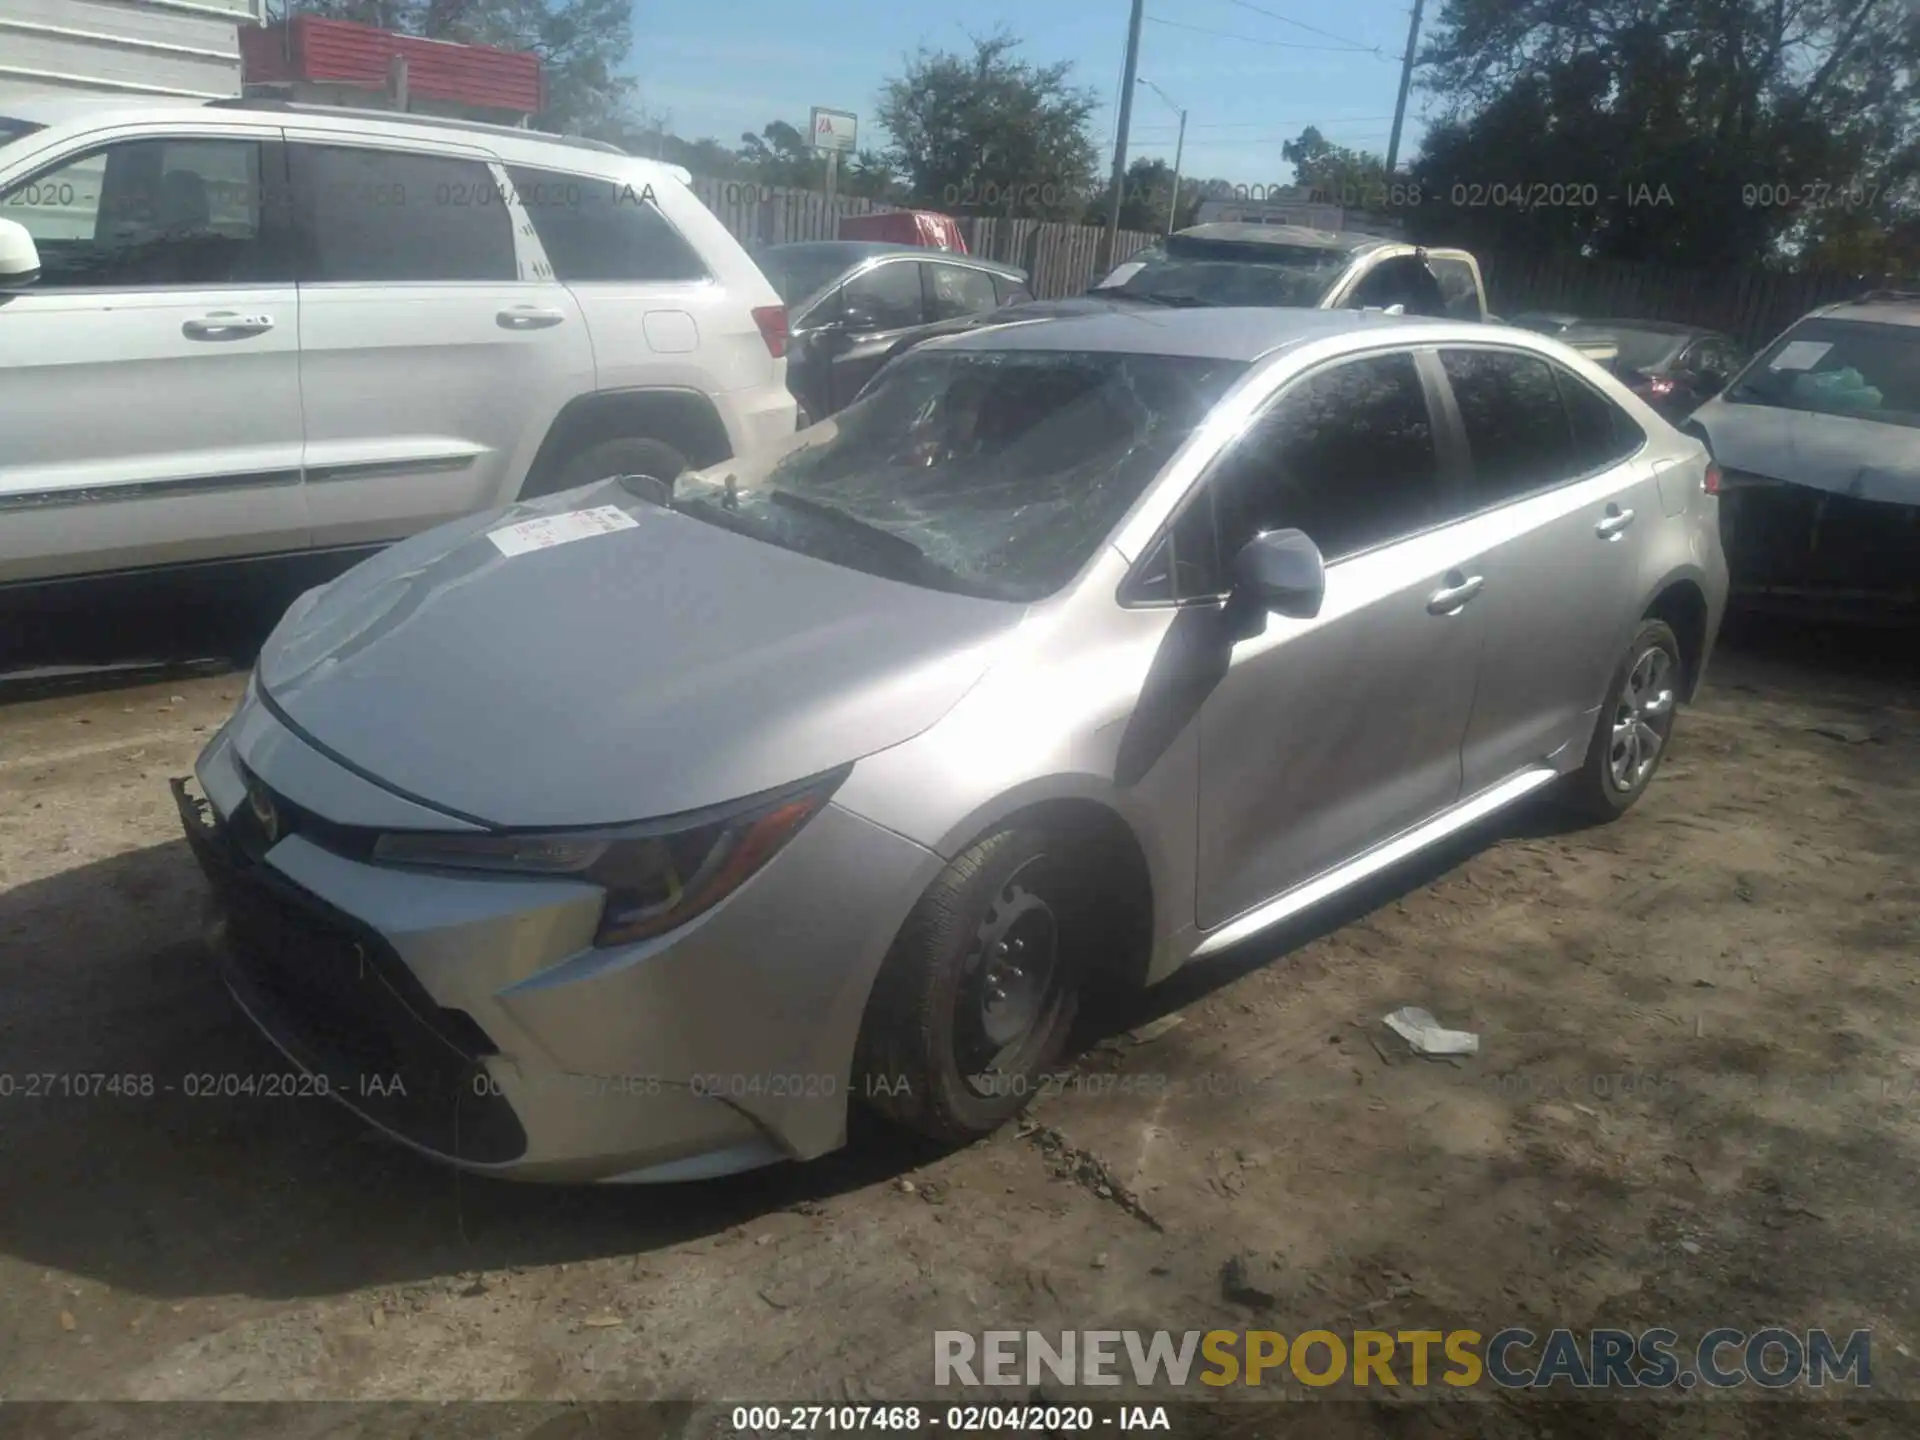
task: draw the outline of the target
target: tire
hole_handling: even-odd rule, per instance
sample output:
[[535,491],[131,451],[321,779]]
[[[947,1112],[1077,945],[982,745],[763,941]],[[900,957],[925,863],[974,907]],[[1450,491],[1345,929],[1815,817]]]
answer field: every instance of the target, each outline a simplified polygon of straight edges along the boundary
[[631,474],[647,475],[670,482],[690,467],[687,457],[671,445],[655,439],[640,437],[622,437],[601,442],[570,456],[541,475],[530,478],[523,487],[519,499],[526,500],[557,493],[616,476]]
[[[1045,1073],[1061,1058],[1074,1025],[1091,946],[1096,940],[1088,866],[1061,839],[1038,827],[1018,824],[990,835],[953,860],[915,905],[884,963],[863,1019],[855,1065],[856,1093],[885,1118],[945,1142],[966,1142],[989,1134],[1036,1099]],[[1008,1038],[1025,1016],[1031,1016],[1018,1038]],[[998,1044],[1004,1047],[985,1064],[980,1063]]]
[[[1570,809],[1584,818],[1600,822],[1612,820],[1633,806],[1648,788],[1669,748],[1684,674],[1684,660],[1676,636],[1664,621],[1643,620],[1616,669],[1581,768],[1568,776],[1562,795]],[[1631,720],[1637,725],[1617,740],[1615,730]]]

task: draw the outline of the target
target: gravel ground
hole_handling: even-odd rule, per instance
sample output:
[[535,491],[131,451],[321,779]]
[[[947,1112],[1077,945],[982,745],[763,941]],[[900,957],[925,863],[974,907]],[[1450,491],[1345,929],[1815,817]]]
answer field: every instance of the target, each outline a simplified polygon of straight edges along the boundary
[[[235,704],[241,682],[223,675],[17,702],[0,709],[0,1075],[14,1078],[0,1105],[0,1397],[10,1400],[872,1399],[929,1396],[933,1329],[1472,1327],[1871,1328],[1878,1395],[1911,1398],[1920,1255],[1910,1210],[1920,1172],[1920,974],[1913,962],[1920,903],[1920,674],[1887,658],[1912,640],[1767,633],[1724,647],[1701,703],[1682,717],[1670,762],[1643,805],[1612,827],[1570,832],[1541,809],[1509,816],[1283,935],[1179,977],[1086,1046],[1073,1078],[1040,1098],[1022,1124],[960,1152],[927,1149],[865,1124],[848,1150],[815,1164],[666,1190],[547,1190],[462,1179],[386,1145],[325,1100],[187,1097],[190,1076],[283,1071],[210,977],[197,937],[204,893],[165,788]],[[1554,1435],[1912,1433],[1899,1417],[1707,1402],[1555,1412]],[[1406,1002],[1482,1035],[1482,1053],[1458,1064],[1413,1059],[1379,1021]],[[153,1095],[27,1094],[31,1075],[153,1076]],[[1470,1409],[1472,1434],[1542,1434],[1544,1413],[1509,1395]],[[1312,1434],[1377,1433],[1382,1417],[1353,1404],[1313,1406]]]

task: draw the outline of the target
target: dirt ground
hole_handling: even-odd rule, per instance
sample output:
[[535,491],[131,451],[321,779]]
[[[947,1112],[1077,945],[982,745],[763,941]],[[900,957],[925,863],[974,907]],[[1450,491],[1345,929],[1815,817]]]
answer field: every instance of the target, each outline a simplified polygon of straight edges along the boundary
[[[815,1164],[669,1190],[545,1190],[464,1179],[388,1146],[326,1100],[186,1098],[185,1076],[283,1070],[210,977],[196,937],[204,892],[165,789],[236,702],[238,678],[202,678],[0,707],[0,1075],[15,1078],[0,1106],[0,1399],[889,1399],[930,1395],[934,1329],[1445,1327],[1871,1328],[1877,1394],[1914,1398],[1910,1348],[1920,1348],[1920,1234],[1911,1222],[1920,1166],[1920,879],[1920,663],[1889,661],[1912,637],[1782,640],[1766,626],[1720,654],[1702,703],[1682,716],[1670,762],[1643,805],[1612,827],[1567,832],[1542,810],[1510,816],[1284,935],[1177,978],[1086,1049],[1074,1080],[1041,1099],[1024,1124],[957,1153],[923,1149],[863,1124],[849,1150]],[[1455,1064],[1411,1058],[1379,1021],[1403,1002],[1482,1035],[1481,1055]],[[26,1077],[49,1071],[155,1076],[153,1096],[28,1096]],[[1768,1404],[1702,1405],[1686,1434],[1781,1434]],[[1235,1259],[1256,1283],[1222,1286]],[[1511,1395],[1481,1413],[1525,1414]],[[1642,1433],[1615,1418],[1591,1434]]]

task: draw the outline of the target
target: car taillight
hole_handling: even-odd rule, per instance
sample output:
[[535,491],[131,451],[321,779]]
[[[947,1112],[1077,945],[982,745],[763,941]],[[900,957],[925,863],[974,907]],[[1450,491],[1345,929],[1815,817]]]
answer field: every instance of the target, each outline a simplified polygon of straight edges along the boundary
[[1721,493],[1721,473],[1716,464],[1709,462],[1705,468],[1702,483],[1703,492],[1710,495],[1717,495]]
[[787,308],[783,305],[754,308],[751,313],[772,358],[779,359],[785,357],[789,336]]

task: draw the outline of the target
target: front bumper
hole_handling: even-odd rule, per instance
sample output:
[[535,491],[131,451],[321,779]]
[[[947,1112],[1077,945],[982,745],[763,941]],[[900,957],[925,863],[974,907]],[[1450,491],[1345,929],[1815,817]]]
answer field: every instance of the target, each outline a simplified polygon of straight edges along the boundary
[[195,771],[204,802],[173,782],[187,836],[214,892],[209,940],[223,979],[241,1007],[285,1054],[364,1120],[412,1148],[461,1167],[514,1179],[656,1181],[701,1178],[824,1153],[843,1143],[854,1042],[874,973],[938,857],[830,804],[775,859],[729,899],[673,934],[629,947],[593,949],[601,892],[580,882],[419,873],[366,863],[301,806],[288,801],[292,833],[269,841],[248,804],[231,725],[204,752]]
[[1741,608],[1840,618],[1920,619],[1920,507],[1866,500],[1809,487],[1729,474],[1720,501],[1722,539],[1730,571],[1733,602]]

